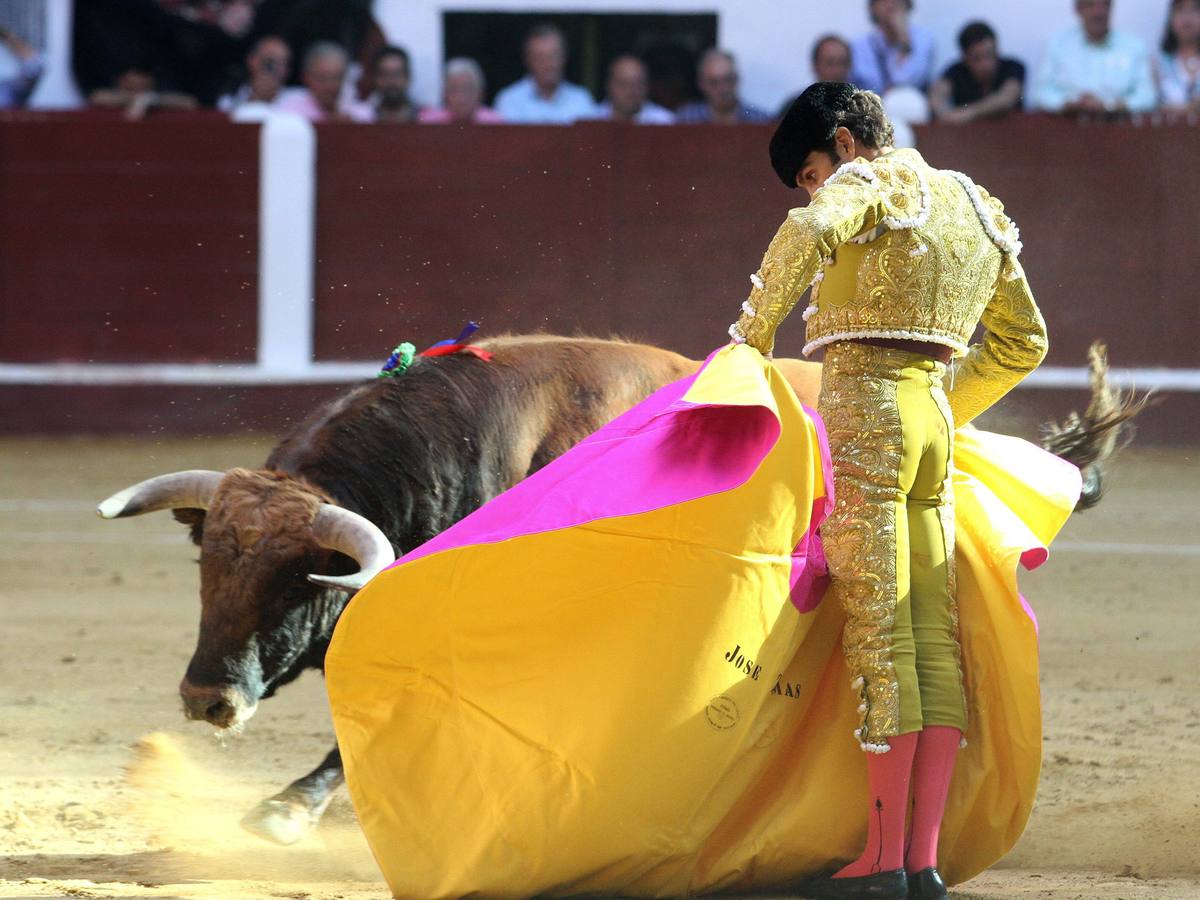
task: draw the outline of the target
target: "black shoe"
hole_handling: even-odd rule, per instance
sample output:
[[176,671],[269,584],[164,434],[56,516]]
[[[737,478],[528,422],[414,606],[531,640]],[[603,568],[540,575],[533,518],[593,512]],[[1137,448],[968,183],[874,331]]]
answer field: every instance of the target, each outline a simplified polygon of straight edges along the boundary
[[907,876],[908,891],[907,896],[910,900],[940,900],[948,897],[948,892],[945,884],[937,869],[933,867],[929,867]]
[[895,869],[864,876],[835,878],[828,876],[817,877],[803,881],[798,888],[800,896],[812,900],[860,900],[902,900],[909,896],[906,875],[904,869]]

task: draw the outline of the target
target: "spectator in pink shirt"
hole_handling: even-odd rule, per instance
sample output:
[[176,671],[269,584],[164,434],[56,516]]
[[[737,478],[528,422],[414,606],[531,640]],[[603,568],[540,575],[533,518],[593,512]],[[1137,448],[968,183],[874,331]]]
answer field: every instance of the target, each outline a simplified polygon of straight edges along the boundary
[[373,110],[368,105],[346,98],[343,91],[349,59],[342,47],[334,43],[322,41],[313,44],[305,53],[302,68],[302,77],[305,87],[288,90],[279,101],[277,109],[298,114],[316,123],[335,121],[370,122],[374,117]]
[[422,108],[417,119],[421,122],[438,124],[455,122],[462,123],[470,122],[484,124],[502,122],[502,117],[496,111],[483,105],[485,85],[484,76],[478,64],[471,58],[457,57],[447,62],[444,73],[443,108]]

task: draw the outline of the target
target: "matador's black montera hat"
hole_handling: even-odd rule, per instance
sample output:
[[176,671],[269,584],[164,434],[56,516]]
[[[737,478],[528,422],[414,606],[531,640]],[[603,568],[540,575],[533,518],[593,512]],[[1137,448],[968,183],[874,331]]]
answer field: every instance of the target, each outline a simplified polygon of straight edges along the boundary
[[845,110],[857,89],[851,84],[839,82],[817,82],[810,86],[792,102],[776,129],[769,145],[771,165],[783,183],[790,188],[796,188],[796,176],[811,151],[829,146],[838,125],[839,113]]

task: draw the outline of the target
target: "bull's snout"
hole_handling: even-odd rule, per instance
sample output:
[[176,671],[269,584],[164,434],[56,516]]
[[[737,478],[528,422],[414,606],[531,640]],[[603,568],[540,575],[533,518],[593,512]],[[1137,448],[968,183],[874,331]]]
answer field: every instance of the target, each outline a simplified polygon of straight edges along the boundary
[[238,689],[227,685],[209,686],[193,685],[186,677],[180,684],[180,691],[187,719],[205,721],[219,728],[224,729],[241,724],[251,717],[256,709],[257,703],[249,701]]

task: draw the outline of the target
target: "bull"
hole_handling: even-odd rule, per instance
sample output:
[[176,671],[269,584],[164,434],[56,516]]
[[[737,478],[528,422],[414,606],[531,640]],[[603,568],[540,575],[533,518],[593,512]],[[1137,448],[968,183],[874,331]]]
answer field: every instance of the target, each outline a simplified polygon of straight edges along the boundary
[[[97,513],[109,520],[170,508],[200,548],[201,615],[197,646],[179,688],[187,718],[239,730],[263,700],[310,668],[321,669],[334,627],[350,596],[379,571],[541,467],[663,385],[695,372],[699,363],[665,349],[623,341],[539,336],[502,336],[478,344],[494,354],[490,362],[465,354],[417,359],[402,377],[379,379],[355,386],[318,409],[275,446],[261,469],[176,472],[140,482],[103,501]],[[1103,353],[1093,356],[1093,397],[1087,413],[1050,432],[1051,449],[1085,470],[1084,507],[1099,499],[1101,465],[1137,405],[1107,388]],[[249,831],[280,844],[292,844],[314,828],[345,776],[336,745],[316,768],[257,805],[241,821]],[[775,362],[803,401],[815,406],[820,365],[779,359]]]

